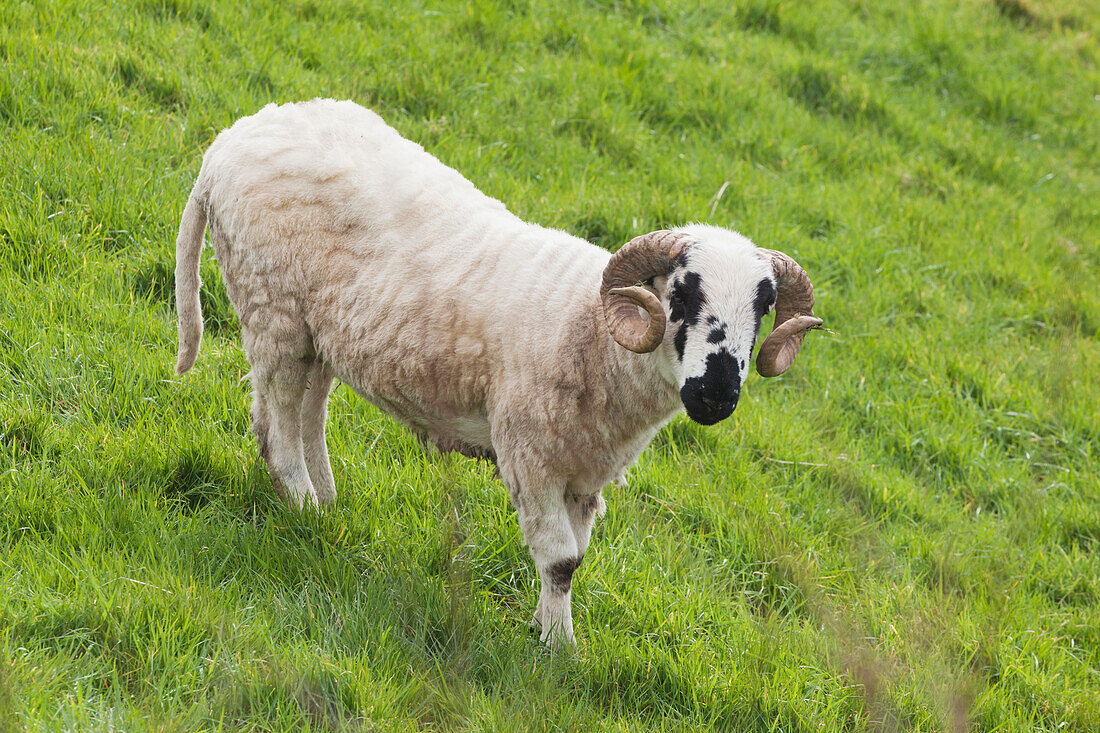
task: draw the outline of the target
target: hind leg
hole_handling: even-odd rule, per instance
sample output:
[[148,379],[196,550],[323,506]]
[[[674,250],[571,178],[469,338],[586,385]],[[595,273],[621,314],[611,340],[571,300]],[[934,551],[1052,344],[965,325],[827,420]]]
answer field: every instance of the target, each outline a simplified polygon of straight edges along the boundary
[[266,440],[261,446],[261,452],[267,463],[275,488],[288,503],[299,508],[307,504],[317,505],[317,497],[309,475],[303,447],[300,418],[302,404],[308,378],[308,367],[298,359],[285,361],[272,369],[253,370],[254,388],[268,418]]
[[326,443],[325,430],[328,399],[334,379],[326,364],[318,358],[310,368],[308,382],[301,408],[301,427],[303,448],[310,478],[318,500],[323,505],[332,504],[335,500],[335,485]]
[[565,503],[572,529],[577,545],[579,558],[583,559],[589,545],[595,517],[603,514],[606,509],[601,492],[597,492],[590,495],[580,495],[566,494]]
[[[253,382],[251,412],[252,428],[257,444],[259,454],[266,464],[270,462],[270,417],[262,395]],[[253,378],[250,373],[249,378]]]
[[305,459],[301,427],[302,406],[314,358],[308,338],[289,328],[276,330],[270,328],[259,334],[243,329],[244,343],[252,365],[251,378],[254,394],[252,411],[253,426],[261,456],[265,459],[275,488],[288,503],[299,508],[308,503],[316,505],[317,497],[311,482]]

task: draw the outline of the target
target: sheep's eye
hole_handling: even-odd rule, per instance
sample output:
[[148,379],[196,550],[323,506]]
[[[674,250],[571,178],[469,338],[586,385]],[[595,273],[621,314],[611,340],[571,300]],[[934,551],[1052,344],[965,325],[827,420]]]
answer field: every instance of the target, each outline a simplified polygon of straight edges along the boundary
[[671,295],[669,300],[670,304],[674,304],[679,305],[683,303],[682,296],[677,292],[675,292]]

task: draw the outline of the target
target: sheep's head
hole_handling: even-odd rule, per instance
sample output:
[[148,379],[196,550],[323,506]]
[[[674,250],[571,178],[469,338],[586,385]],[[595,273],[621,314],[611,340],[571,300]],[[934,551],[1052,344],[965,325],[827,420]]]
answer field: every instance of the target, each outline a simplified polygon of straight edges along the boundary
[[640,354],[656,351],[667,377],[679,385],[680,397],[690,418],[702,424],[713,424],[729,416],[735,408],[763,315],[776,308],[775,328],[761,346],[756,367],[762,376],[778,376],[792,364],[806,332],[821,325],[822,320],[813,316],[813,290],[805,271],[791,258],[775,251],[756,248],[748,239],[730,230],[698,224],[673,231],[657,231],[631,240],[614,256],[604,271],[601,293],[610,334],[623,347]]

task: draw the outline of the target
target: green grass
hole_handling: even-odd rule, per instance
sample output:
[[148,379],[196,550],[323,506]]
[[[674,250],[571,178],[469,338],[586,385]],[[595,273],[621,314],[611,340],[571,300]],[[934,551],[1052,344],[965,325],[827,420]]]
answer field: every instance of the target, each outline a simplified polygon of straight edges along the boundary
[[[340,2],[333,0],[240,3],[142,0],[131,2],[4,2],[0,15],[0,730],[431,730],[1100,731],[1100,4],[1038,0],[755,2]],[[695,219],[738,228],[762,245],[794,254],[812,275],[830,334],[812,334],[792,371],[778,380],[751,379],[734,418],[707,430],[678,418],[656,438],[623,489],[614,488],[575,587],[576,655],[552,658],[527,631],[537,580],[503,487],[483,462],[423,454],[409,434],[341,386],[331,403],[330,442],[340,500],[329,514],[294,514],[278,504],[248,431],[247,365],[215,262],[203,262],[206,334],[197,368],[177,380],[171,280],[175,228],[204,150],[219,130],[266,103],[317,96],[359,100],[522,216],[614,247],[638,232]]]

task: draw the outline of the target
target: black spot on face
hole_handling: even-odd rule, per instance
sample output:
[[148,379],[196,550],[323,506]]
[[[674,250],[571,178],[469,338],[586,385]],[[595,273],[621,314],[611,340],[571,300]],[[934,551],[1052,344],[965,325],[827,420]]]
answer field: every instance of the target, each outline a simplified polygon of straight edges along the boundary
[[670,309],[670,322],[682,324],[673,340],[679,360],[682,361],[687,338],[687,330],[698,323],[701,312],[706,302],[705,296],[701,287],[701,279],[697,272],[687,272],[682,277],[675,280],[669,297]]
[[724,326],[720,326],[712,329],[708,335],[707,342],[713,344],[717,344],[723,341],[726,337],[726,330]]
[[682,326],[677,332],[674,338],[674,344],[679,361],[683,361],[684,352],[686,344],[688,326]]
[[758,283],[754,300],[754,313],[756,320],[756,331],[753,336],[753,341],[750,347],[750,355],[754,349],[762,318],[771,310],[776,301],[776,290],[773,282],[769,279],[763,279]]
[[547,578],[551,591],[557,594],[563,595],[570,591],[572,578],[576,570],[580,566],[584,555],[559,561],[551,565],[547,570]]
[[763,279],[758,283],[754,300],[754,311],[757,321],[770,311],[776,300],[776,290],[772,281],[768,279]]

